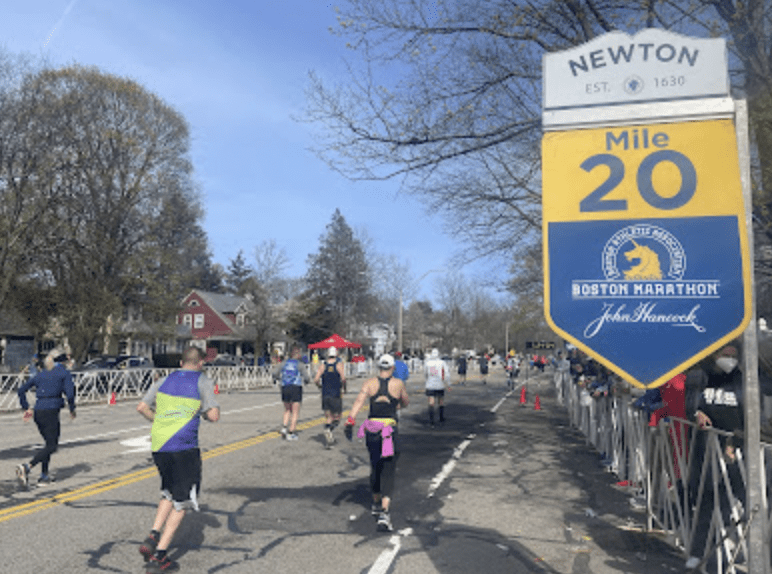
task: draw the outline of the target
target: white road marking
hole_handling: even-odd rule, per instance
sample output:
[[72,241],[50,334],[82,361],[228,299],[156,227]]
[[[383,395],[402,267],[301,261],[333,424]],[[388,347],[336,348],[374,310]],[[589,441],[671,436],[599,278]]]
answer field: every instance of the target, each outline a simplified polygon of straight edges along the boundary
[[[86,442],[102,438],[106,438],[117,435],[122,434],[139,431],[144,431],[149,433],[149,429],[148,425],[138,426],[125,429],[96,434],[88,436],[71,439],[65,441],[61,441],[59,445],[72,444],[82,442]],[[231,410],[223,412],[221,416],[226,416],[230,414],[243,412],[253,410],[258,410],[263,408],[274,407],[282,404],[280,400],[276,402],[238,409]]]
[[367,574],[384,574],[388,571],[401,548],[401,541],[402,537],[406,537],[412,534],[412,528],[406,528],[391,537],[389,541],[393,546],[391,549],[383,551],[376,560]]
[[230,410],[221,414],[225,415],[259,409],[281,405],[283,403],[280,401],[276,401],[276,402],[260,405],[250,407],[246,407],[241,409]]
[[514,391],[510,391],[506,393],[506,394],[491,410],[490,412],[495,414],[500,407],[506,400]]
[[151,452],[151,438],[149,434],[146,434],[139,437],[124,440],[120,441],[120,445],[131,448],[121,454],[127,454],[141,452]]
[[[368,574],[386,574],[401,548],[401,539],[412,534],[412,528],[406,528],[390,538],[391,549],[385,550],[380,554],[368,572]],[[458,460],[477,434],[472,433],[455,449],[449,461],[445,463],[441,471],[435,476],[430,485],[428,496],[429,498],[433,497],[436,491],[443,482],[452,471]],[[495,412],[503,401],[512,393],[510,392],[493,408],[492,412]]]
[[139,431],[148,431],[148,425],[144,425],[142,426],[103,433],[62,441],[58,444],[71,444],[81,442],[87,442],[96,439],[109,437],[120,434]]
[[475,434],[470,434],[454,451],[449,461],[445,463],[441,471],[435,476],[430,485],[428,493],[429,498],[433,497],[436,491],[442,483],[452,471],[455,466],[457,461],[475,437]]

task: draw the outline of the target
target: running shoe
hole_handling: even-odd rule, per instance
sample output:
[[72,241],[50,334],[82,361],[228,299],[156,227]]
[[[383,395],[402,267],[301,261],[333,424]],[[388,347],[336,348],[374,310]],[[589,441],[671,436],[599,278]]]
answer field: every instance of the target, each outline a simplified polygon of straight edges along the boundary
[[377,523],[377,529],[380,531],[384,531],[389,532],[393,531],[392,523],[391,522],[389,512],[383,511],[379,515]]
[[152,556],[149,560],[146,566],[146,574],[152,574],[179,571],[179,564],[171,560],[166,556],[159,560],[156,556]]
[[16,475],[18,480],[23,487],[28,488],[29,486],[29,478],[30,468],[27,463],[22,463],[17,466],[16,471]]
[[331,429],[327,428],[326,430],[325,428],[325,443],[326,448],[330,448],[334,443],[334,437]]
[[373,515],[377,519],[382,512],[382,507],[380,503],[376,503],[374,501],[371,505],[371,515]]
[[288,431],[286,427],[282,427],[282,428],[280,431],[281,434],[283,439],[287,439],[288,437]]
[[37,481],[38,485],[45,485],[53,483],[55,480],[54,478],[47,474],[41,474]]
[[139,548],[140,553],[143,557],[146,562],[150,561],[154,554],[155,554],[158,542],[158,538],[151,533],[144,541]]
[[295,433],[291,433],[286,436],[286,440],[291,441],[295,441],[299,440],[299,438],[297,434]]

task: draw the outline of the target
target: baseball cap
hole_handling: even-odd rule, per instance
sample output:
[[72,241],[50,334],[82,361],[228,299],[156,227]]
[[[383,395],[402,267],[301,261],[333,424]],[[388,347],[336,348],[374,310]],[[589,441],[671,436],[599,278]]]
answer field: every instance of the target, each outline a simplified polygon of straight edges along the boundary
[[394,362],[394,358],[388,354],[384,354],[379,358],[378,362],[378,366],[382,369],[386,369],[393,368],[395,363]]
[[330,347],[327,352],[327,356],[329,357],[333,357],[337,356],[337,349],[334,347]]
[[439,350],[435,348],[434,347],[431,351],[431,357],[434,358],[438,358],[439,356]]

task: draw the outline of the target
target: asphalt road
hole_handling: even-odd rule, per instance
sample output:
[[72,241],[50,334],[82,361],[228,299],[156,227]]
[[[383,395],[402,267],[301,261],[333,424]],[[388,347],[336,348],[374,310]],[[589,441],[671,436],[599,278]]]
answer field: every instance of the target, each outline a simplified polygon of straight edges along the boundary
[[[487,386],[474,379],[447,392],[446,424],[433,429],[426,425],[426,400],[418,381],[408,385],[413,404],[401,414],[402,450],[392,511],[395,533],[378,533],[369,511],[368,454],[362,442],[347,442],[338,429],[339,443],[330,450],[323,448],[320,401],[316,389],[307,387],[301,412],[300,441],[284,442],[277,433],[282,410],[277,389],[219,395],[223,416],[218,424],[202,423],[201,444],[205,457],[201,512],[187,514],[170,552],[188,573],[364,573],[368,574],[542,572],[581,574],[675,571],[680,559],[656,541],[650,543],[635,534],[634,517],[624,515],[596,490],[598,480],[608,496],[624,506],[624,494],[615,493],[580,438],[565,426],[565,419],[549,400],[549,384],[532,379],[528,392],[543,392],[542,411],[521,408],[518,393],[507,395],[503,373],[492,373]],[[144,573],[138,547],[150,528],[158,498],[159,481],[149,453],[149,424],[127,404],[82,408],[72,423],[63,411],[62,445],[51,461],[56,483],[22,492],[14,479],[15,464],[29,459],[40,441],[34,424],[22,424],[20,415],[0,417],[5,432],[0,450],[0,542],[4,571],[67,574],[93,570],[116,573]],[[349,408],[360,383],[354,380],[343,406]]]

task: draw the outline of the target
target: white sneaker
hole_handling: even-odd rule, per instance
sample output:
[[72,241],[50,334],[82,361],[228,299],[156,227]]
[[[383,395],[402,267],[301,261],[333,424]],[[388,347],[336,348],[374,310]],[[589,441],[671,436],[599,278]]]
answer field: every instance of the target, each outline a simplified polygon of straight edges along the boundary
[[296,441],[300,439],[296,433],[291,433],[286,435],[286,440],[291,441]]
[[16,475],[18,480],[23,487],[28,488],[29,486],[29,478],[30,468],[27,463],[22,463],[17,466],[16,471]]
[[394,530],[390,519],[390,514],[387,512],[381,512],[378,518],[377,527],[379,531],[386,531],[390,532]]
[[329,429],[325,429],[325,435],[326,447],[329,448],[334,444],[335,440],[331,429],[327,428]]
[[282,427],[280,431],[281,434],[283,439],[287,439],[289,434],[287,429],[286,427]]

